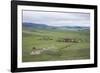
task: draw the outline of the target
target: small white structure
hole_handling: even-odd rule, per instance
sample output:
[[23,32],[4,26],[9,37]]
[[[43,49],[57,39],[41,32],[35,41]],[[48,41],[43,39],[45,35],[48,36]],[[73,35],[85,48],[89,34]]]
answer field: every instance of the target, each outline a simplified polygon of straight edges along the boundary
[[35,50],[31,52],[30,55],[37,55],[41,54],[41,50]]

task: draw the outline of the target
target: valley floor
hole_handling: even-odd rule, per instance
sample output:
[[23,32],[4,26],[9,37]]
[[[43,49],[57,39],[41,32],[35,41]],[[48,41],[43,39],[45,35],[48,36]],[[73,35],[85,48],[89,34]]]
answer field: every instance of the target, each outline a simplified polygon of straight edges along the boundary
[[27,29],[23,28],[22,39],[22,60],[23,62],[27,62],[44,61],[48,61],[65,60],[72,60],[89,59],[90,57],[90,35],[89,30],[81,30],[77,31],[67,30],[62,30],[62,31],[54,29],[50,30],[51,29],[37,29],[39,30],[35,29],[34,30],[32,29]]

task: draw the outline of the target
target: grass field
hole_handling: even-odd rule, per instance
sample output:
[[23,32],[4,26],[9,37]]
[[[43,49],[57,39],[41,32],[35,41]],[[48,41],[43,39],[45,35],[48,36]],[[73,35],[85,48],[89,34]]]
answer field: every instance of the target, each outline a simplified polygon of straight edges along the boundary
[[[90,31],[88,30],[74,30],[76,31],[72,30],[68,30],[52,29],[31,29],[23,28],[22,33],[22,62],[27,62],[44,61],[48,61],[65,60],[72,60],[89,59],[90,57]],[[33,51],[33,53],[38,51],[42,51],[40,53],[36,54],[31,54]]]

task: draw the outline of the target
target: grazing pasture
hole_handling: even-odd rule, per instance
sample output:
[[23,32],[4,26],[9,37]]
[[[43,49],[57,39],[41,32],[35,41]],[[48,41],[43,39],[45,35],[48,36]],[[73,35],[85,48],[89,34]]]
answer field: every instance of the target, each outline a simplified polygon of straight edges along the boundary
[[88,30],[65,30],[53,28],[43,29],[27,28],[23,27],[22,32],[22,60],[23,62],[27,62],[44,61],[48,61],[65,60],[74,60],[89,59],[90,57],[90,31]]

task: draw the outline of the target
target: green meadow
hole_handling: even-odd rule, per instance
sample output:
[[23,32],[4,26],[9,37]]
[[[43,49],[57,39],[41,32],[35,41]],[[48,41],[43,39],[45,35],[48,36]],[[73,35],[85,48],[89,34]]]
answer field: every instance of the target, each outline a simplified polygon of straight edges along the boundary
[[51,28],[52,29],[48,28],[50,29],[44,29],[26,28],[23,27],[22,32],[22,62],[29,62],[46,61],[50,61],[71,60],[76,60],[89,59],[90,57],[90,31],[88,30],[66,30]]

